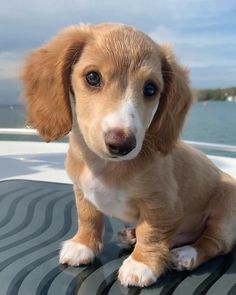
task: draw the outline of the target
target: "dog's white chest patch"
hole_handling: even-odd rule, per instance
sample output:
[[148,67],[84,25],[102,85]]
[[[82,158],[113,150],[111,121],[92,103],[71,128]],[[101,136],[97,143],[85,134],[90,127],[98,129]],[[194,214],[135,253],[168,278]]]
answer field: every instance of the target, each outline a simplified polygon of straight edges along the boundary
[[126,195],[124,191],[116,189],[107,185],[99,178],[94,177],[91,175],[88,177],[86,177],[86,180],[79,184],[84,194],[84,197],[92,203],[95,207],[106,215],[118,218],[123,220],[125,215],[126,201]]

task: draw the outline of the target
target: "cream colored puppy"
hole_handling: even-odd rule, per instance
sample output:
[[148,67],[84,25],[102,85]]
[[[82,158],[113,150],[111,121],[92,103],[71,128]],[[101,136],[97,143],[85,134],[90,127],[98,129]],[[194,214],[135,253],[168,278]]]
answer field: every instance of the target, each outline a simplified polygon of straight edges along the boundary
[[[63,137],[70,132],[70,145],[66,163],[67,171],[73,182],[78,213],[79,230],[72,239],[65,242],[60,254],[60,263],[75,265],[90,263],[102,248],[103,222],[103,214],[136,224],[136,244],[132,253],[124,262],[119,271],[119,279],[123,285],[149,286],[166,270],[169,261],[178,269],[192,269],[214,256],[230,251],[236,239],[236,183],[232,178],[219,170],[201,153],[178,141],[179,135],[192,100],[186,69],[178,64],[171,50],[166,46],[157,44],[143,33],[125,25],[111,24],[87,25],[67,28],[46,45],[32,53],[27,59],[22,75],[30,123],[47,142]],[[183,246],[170,250],[175,246]]]

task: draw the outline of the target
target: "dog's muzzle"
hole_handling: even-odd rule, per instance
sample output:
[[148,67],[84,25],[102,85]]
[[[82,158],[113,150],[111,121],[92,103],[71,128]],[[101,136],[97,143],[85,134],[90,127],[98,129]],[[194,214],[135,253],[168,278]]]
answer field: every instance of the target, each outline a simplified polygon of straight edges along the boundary
[[119,129],[114,129],[107,131],[104,136],[105,143],[110,154],[116,156],[124,156],[131,152],[136,146],[136,139],[134,135],[132,133],[125,130]]

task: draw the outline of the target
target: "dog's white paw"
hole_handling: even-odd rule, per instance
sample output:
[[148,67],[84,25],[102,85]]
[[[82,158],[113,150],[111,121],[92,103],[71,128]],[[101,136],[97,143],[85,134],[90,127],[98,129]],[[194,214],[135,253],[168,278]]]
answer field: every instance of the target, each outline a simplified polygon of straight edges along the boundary
[[197,258],[197,252],[195,248],[191,246],[184,246],[182,247],[176,248],[171,250],[171,261],[175,269],[180,270],[190,270],[194,268],[196,264]]
[[62,264],[67,264],[73,266],[78,266],[82,264],[88,264],[92,262],[95,256],[92,250],[88,247],[87,246],[80,243],[75,242],[71,240],[68,240],[63,243],[63,245],[59,255],[59,262]]
[[143,287],[148,286],[152,284],[157,280],[157,276],[154,275],[152,271],[146,264],[136,261],[130,256],[123,262],[123,263],[119,270],[119,272],[118,277],[122,285],[127,286],[134,286]]

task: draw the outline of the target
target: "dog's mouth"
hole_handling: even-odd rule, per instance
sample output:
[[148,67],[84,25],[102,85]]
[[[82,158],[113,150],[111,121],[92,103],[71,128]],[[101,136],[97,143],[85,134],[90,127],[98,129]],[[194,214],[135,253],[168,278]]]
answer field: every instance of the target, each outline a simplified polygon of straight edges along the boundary
[[105,133],[104,138],[106,148],[109,154],[113,157],[123,157],[129,154],[135,149],[136,145],[136,138],[133,133],[126,133],[121,129],[115,129],[109,131]]
[[135,137],[130,138],[121,144],[108,143],[106,142],[105,148],[105,152],[103,155],[106,160],[115,161],[125,161],[134,159],[139,153],[142,147],[142,142],[141,144],[138,140],[137,142]]
[[128,153],[122,154],[124,155],[119,154],[115,155],[111,153],[110,154],[108,150],[106,154],[104,154],[104,158],[107,160],[114,161],[125,161],[134,159],[138,154],[139,153],[138,149],[134,149]]
[[103,143],[99,145],[94,145],[88,141],[89,142],[85,141],[89,149],[100,158],[106,161],[116,161],[118,162],[130,160],[134,159],[138,154],[140,151],[142,146],[142,142],[138,141],[134,135],[126,136],[120,138],[115,134],[110,134],[109,138],[108,136],[102,138]]
[[106,160],[117,161],[122,161],[123,159],[123,157],[121,156],[112,155],[108,153],[107,153],[103,156]]

